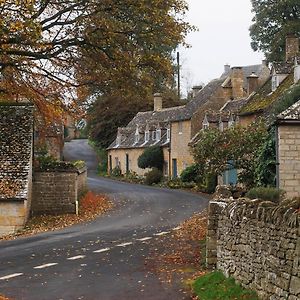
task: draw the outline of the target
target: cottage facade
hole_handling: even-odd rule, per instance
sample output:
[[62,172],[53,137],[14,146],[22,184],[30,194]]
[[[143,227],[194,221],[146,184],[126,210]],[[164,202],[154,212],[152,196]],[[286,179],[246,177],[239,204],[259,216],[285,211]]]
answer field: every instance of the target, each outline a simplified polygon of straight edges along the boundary
[[[256,73],[257,87],[265,82],[269,76],[269,70],[265,64],[257,65],[231,68],[226,65],[225,70],[221,77],[210,82],[202,88],[195,91],[194,98],[185,105],[166,109],[162,108],[162,99],[160,95],[155,95],[154,100],[154,111],[139,112],[125,128],[119,128],[116,140],[108,147],[108,171],[111,172],[116,166],[120,167],[122,174],[132,171],[140,175],[144,175],[148,171],[138,168],[137,161],[138,157],[143,153],[144,149],[150,146],[157,145],[162,147],[164,155],[164,175],[174,178],[179,176],[185,168],[194,162],[190,150],[189,144],[194,137],[203,127],[203,120],[206,110],[210,109],[216,111],[220,110],[226,103],[244,98],[250,90],[247,77]],[[159,139],[156,130],[160,130]],[[156,134],[156,140],[152,137]]]

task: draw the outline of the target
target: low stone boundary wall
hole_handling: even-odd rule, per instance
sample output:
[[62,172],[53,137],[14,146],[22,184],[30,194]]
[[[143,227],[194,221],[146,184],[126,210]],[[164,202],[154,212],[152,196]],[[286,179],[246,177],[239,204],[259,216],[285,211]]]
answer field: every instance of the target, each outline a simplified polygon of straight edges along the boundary
[[32,215],[49,214],[58,214],[75,213],[76,209],[76,201],[86,188],[87,172],[85,167],[79,170],[47,172],[35,172],[33,178],[33,196],[31,209]]
[[299,225],[300,215],[299,209],[300,205],[300,200],[286,201],[277,206],[272,202],[244,199],[229,201],[211,201],[209,211],[207,246],[207,267],[220,269],[226,275],[234,278],[243,286],[257,291],[260,298],[274,300],[279,299],[300,300],[300,229]]

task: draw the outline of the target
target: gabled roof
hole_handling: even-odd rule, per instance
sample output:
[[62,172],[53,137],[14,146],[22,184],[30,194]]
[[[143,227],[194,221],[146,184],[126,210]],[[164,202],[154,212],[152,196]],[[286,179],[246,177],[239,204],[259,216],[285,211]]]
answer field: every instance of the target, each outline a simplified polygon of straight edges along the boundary
[[293,85],[294,81],[294,74],[289,74],[277,88],[274,92],[272,92],[271,83],[271,78],[253,95],[247,100],[246,104],[242,107],[240,111],[240,115],[245,115],[268,111],[272,105],[289,87]]
[[278,119],[279,123],[286,122],[300,121],[300,98],[297,102],[287,109],[281,113],[277,116],[277,121]]

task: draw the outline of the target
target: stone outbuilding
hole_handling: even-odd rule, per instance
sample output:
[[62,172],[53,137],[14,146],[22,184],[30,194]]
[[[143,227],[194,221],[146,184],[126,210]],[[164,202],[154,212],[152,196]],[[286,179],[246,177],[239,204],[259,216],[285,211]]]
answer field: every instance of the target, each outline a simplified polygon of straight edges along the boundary
[[31,203],[32,177],[33,136],[33,106],[26,104],[9,104],[1,103],[0,108],[0,197],[0,236],[6,234],[12,233],[17,230],[23,227],[29,215]]

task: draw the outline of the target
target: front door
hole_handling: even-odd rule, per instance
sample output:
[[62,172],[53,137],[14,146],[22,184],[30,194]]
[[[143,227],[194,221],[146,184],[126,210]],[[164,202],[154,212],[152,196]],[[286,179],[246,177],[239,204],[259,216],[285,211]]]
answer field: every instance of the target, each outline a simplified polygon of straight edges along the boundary
[[130,170],[129,161],[129,156],[130,155],[126,154],[126,173],[128,174]]
[[177,159],[172,159],[172,167],[173,173],[172,171],[173,178],[177,178],[178,177],[177,168]]

